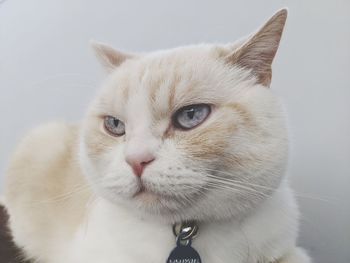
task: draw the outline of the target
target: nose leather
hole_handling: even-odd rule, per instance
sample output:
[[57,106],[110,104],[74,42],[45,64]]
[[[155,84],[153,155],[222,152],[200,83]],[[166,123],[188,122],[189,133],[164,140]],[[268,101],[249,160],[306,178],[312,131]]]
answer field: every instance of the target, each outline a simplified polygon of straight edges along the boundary
[[145,167],[149,164],[154,161],[155,158],[154,155],[148,152],[138,152],[140,153],[135,153],[126,157],[126,162],[130,165],[133,170],[133,171],[136,176],[141,177]]

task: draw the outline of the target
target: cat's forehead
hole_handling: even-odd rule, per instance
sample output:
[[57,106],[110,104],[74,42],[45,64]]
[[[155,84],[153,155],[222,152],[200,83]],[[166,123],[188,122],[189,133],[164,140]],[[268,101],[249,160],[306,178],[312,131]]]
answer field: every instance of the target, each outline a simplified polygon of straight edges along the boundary
[[202,103],[211,103],[216,99],[220,98],[217,89],[222,80],[222,66],[215,58],[212,51],[206,47],[203,51],[200,49],[196,51],[190,49],[159,52],[137,59],[127,61],[114,72],[108,83],[109,96],[113,98],[110,102],[117,112],[122,112],[133,111],[141,109],[150,111],[153,118],[158,119],[168,115],[176,109],[187,104]]

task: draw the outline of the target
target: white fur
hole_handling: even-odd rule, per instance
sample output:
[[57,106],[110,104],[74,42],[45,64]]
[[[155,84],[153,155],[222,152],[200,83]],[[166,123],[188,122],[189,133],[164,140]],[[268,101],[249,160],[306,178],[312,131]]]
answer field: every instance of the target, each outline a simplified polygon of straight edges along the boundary
[[[284,174],[288,157],[288,143],[283,110],[278,99],[266,86],[270,83],[271,63],[276,52],[286,17],[286,11],[281,10],[255,35],[236,51],[237,46],[198,45],[151,53],[142,56],[126,55],[103,45],[94,44],[102,61],[112,71],[101,92],[94,101],[81,125],[72,127],[65,124],[48,126],[31,133],[20,146],[11,163],[6,183],[5,202],[8,209],[15,242],[24,249],[27,256],[41,263],[97,263],[130,262],[163,263],[176,244],[171,228],[173,223],[185,220],[196,220],[201,228],[192,245],[200,254],[204,263],[310,263],[308,256],[296,246],[298,226],[298,209]],[[210,104],[211,113],[204,122],[192,130],[184,131],[175,127],[172,118],[179,108],[198,103]],[[142,152],[150,152],[156,159],[146,167],[141,177],[135,176],[126,159]],[[111,136],[103,127],[104,116],[113,116],[125,122],[126,132],[124,136]],[[240,68],[240,60],[244,60],[245,64],[254,68]]]
[[[227,263],[232,262],[238,263],[257,262],[275,262],[306,263],[310,261],[300,249],[294,247],[298,222],[294,198],[287,186],[283,184],[273,196],[243,222],[238,222],[234,220],[226,220],[200,224],[200,231],[198,237],[194,239],[193,246],[200,254],[203,262]],[[140,217],[120,207],[114,205],[100,198],[95,204],[88,219],[77,233],[69,255],[61,255],[55,262],[75,263],[80,262],[90,263],[97,262],[103,263],[122,262],[142,262],[146,263],[159,262],[165,262],[168,255],[175,245],[174,237],[171,231],[171,225]]]

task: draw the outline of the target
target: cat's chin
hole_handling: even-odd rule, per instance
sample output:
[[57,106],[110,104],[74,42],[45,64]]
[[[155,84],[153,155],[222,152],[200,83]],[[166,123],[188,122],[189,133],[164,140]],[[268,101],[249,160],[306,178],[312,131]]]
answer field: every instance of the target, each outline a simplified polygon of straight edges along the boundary
[[151,203],[161,202],[160,201],[160,199],[166,198],[165,197],[158,194],[149,190],[141,189],[141,190],[136,192],[133,196],[132,198],[140,202]]
[[160,194],[149,190],[143,190],[138,192],[129,200],[128,205],[129,209],[131,205],[133,211],[135,211],[134,207],[136,206],[139,209],[135,209],[143,216],[147,214],[152,217],[156,217],[167,221],[174,222],[179,220],[175,220],[179,218],[181,213],[182,215],[182,211],[186,209],[185,204],[184,206],[184,201],[175,196],[165,195]]
[[[140,184],[131,189],[127,192],[123,192],[122,195],[119,188],[97,188],[97,194],[114,205],[126,208],[131,213],[135,213],[143,218],[149,216],[153,219],[156,218],[171,223],[178,222],[182,220],[188,220],[193,218],[186,211],[192,210],[191,208],[198,200],[201,197],[200,192],[196,193],[184,193],[182,194],[178,193],[173,195],[171,191],[167,192],[158,192],[158,189],[154,189],[149,185]],[[190,218],[186,218],[186,216],[190,216]]]

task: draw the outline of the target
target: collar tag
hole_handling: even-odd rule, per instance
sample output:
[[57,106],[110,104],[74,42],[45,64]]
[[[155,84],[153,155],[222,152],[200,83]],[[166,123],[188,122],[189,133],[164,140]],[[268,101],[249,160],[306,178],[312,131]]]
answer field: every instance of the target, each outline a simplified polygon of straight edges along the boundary
[[[198,230],[198,226],[193,222],[189,223],[185,223],[180,225],[180,230],[178,234],[174,231],[176,235],[176,247],[173,249],[168,258],[167,263],[201,263],[201,259],[197,251],[191,246],[192,242],[192,238],[196,235]],[[174,225],[173,230],[177,227]]]

